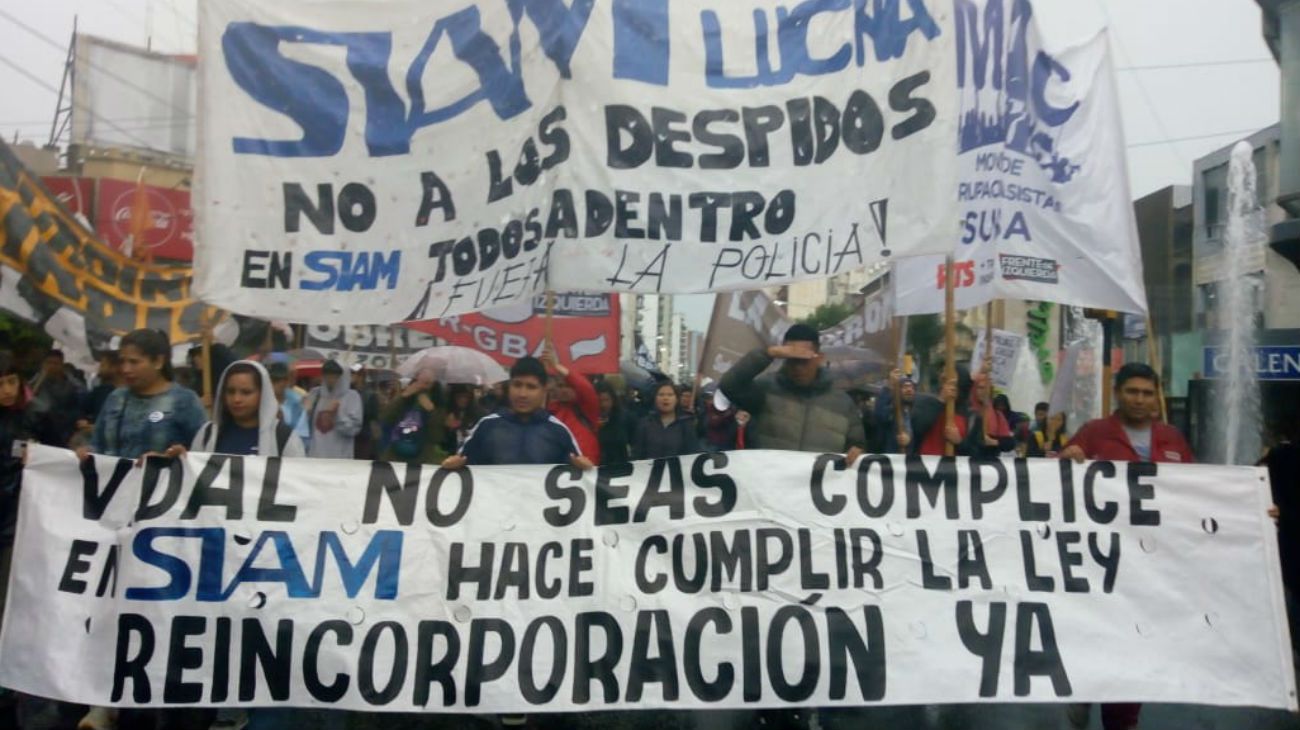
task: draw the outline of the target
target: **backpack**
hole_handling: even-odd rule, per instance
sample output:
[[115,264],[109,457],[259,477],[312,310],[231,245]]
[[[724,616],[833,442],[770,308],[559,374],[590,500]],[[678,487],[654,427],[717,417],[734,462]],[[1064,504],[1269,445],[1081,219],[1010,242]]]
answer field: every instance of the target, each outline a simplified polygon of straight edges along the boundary
[[422,451],[425,438],[424,428],[429,414],[417,402],[405,412],[391,428],[388,437],[389,446],[393,454],[401,460],[408,460],[415,459]]

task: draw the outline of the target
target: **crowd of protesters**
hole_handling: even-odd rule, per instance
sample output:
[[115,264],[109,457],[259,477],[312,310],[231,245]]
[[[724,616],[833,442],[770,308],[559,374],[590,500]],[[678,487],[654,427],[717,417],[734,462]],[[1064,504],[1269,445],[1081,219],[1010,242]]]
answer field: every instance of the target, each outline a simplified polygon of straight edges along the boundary
[[[753,351],[736,363],[720,382],[699,389],[662,379],[631,389],[613,378],[582,376],[552,355],[515,361],[506,382],[488,387],[439,381],[430,369],[402,381],[331,361],[322,363],[318,378],[299,378],[286,362],[259,363],[214,347],[209,359],[195,358],[186,374],[173,371],[170,344],[162,333],[141,329],[123,337],[118,351],[104,353],[89,383],[53,349],[33,378],[25,380],[9,354],[0,352],[0,585],[7,585],[22,467],[11,446],[26,440],[121,458],[174,457],[190,450],[231,454],[419,462],[456,470],[468,465],[569,464],[581,469],[697,453],[759,448],[844,454],[848,466],[868,452],[916,455],[1010,456],[1193,462],[1192,453],[1178,431],[1155,418],[1158,377],[1144,365],[1125,365],[1115,378],[1116,413],[1085,424],[1072,436],[1064,416],[1039,402],[1031,416],[1016,412],[1005,395],[995,394],[986,373],[961,369],[933,395],[919,392],[916,383],[896,371],[877,393],[848,394],[831,386],[816,330],[796,324],[778,345]],[[122,710],[74,708],[10,694],[4,700],[6,726],[199,730],[220,722],[215,711],[202,709]],[[249,728],[342,727],[337,713],[291,710],[251,710],[241,719]],[[808,727],[813,715],[796,709],[744,714],[728,726]],[[1100,712],[1106,730],[1136,727],[1140,705],[1107,705]],[[873,708],[883,726],[921,726],[920,708]],[[864,727],[860,710],[816,712],[821,727]],[[551,718],[495,718],[497,723],[560,726],[564,722]],[[1069,706],[1066,719],[1074,728],[1088,725],[1089,707]],[[1289,577],[1300,563],[1283,547]],[[1288,442],[1273,461],[1295,460]],[[199,394],[211,390],[211,404]]]

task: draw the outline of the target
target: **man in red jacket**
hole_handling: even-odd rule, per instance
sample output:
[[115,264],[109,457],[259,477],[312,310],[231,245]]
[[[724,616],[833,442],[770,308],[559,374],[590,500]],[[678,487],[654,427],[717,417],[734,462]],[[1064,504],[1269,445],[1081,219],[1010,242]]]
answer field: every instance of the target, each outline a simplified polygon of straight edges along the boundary
[[[1131,363],[1122,366],[1115,377],[1115,393],[1116,411],[1108,417],[1090,421],[1079,430],[1059,456],[1079,462],[1097,460],[1191,464],[1196,461],[1185,439],[1176,428],[1158,421],[1155,416],[1158,410],[1158,375],[1146,364]],[[1137,727],[1141,706],[1137,703],[1102,704],[1102,722],[1104,730],[1130,730]],[[1067,716],[1072,728],[1087,728],[1091,705],[1075,704],[1068,707]]]
[[1116,411],[1108,417],[1090,421],[1081,428],[1061,453],[1061,457],[1079,461],[1086,460],[1142,461],[1165,463],[1194,463],[1195,459],[1186,441],[1175,427],[1156,421],[1158,376],[1149,366],[1137,362],[1122,366],[1115,378]]
[[549,371],[559,376],[560,380],[555,383],[548,402],[548,410],[572,432],[583,454],[594,464],[600,464],[599,442],[597,436],[597,428],[600,421],[600,406],[599,397],[592,383],[583,375],[572,372],[558,361],[552,350],[540,358]]

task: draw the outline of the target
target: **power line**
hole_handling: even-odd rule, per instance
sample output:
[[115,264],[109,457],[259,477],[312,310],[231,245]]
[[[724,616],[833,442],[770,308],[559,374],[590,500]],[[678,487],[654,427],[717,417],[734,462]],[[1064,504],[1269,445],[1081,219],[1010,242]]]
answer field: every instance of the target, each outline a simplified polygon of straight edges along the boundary
[[[145,131],[195,126],[191,120],[181,120],[167,121],[159,118],[156,122],[140,122],[125,124],[115,124],[116,128],[123,131]],[[42,125],[45,123],[6,125],[0,124],[0,129],[18,129],[31,128]],[[98,122],[109,123],[112,119],[95,115],[94,119]],[[91,110],[83,110],[88,112]]]
[[[1172,152],[1179,164],[1186,165],[1190,162],[1182,156],[1180,150],[1171,142],[1167,141],[1173,138],[1168,132],[1153,102],[1140,74],[1136,74],[1131,77],[1137,86],[1141,97],[1150,112],[1162,139],[1159,143],[1168,145],[1168,149]],[[1113,38],[1117,53],[1124,52],[1122,40],[1110,16],[1104,0],[1095,0],[1105,20],[1108,38]],[[1112,34],[1111,29],[1115,29]]]
[[[34,83],[54,93],[58,94],[58,89],[40,78],[19,64],[6,56],[0,54],[0,62],[27,78]],[[111,122],[101,119],[110,127],[139,143],[141,147],[152,150],[152,145],[148,142]]]
[[[123,123],[134,123],[130,126],[141,123],[148,123],[152,125],[155,123],[163,123],[157,115],[150,116],[122,117],[100,117],[101,120]],[[40,125],[48,124],[49,119],[33,119],[31,120],[0,120],[0,127],[14,127]],[[184,118],[192,118],[192,115],[184,115]]]
[[1259,131],[1261,127],[1253,127],[1247,129],[1235,130],[1191,136],[1176,138],[1171,138],[1134,143],[1126,145],[1129,148],[1137,148],[1168,144],[1217,138],[1219,137],[1254,134]]

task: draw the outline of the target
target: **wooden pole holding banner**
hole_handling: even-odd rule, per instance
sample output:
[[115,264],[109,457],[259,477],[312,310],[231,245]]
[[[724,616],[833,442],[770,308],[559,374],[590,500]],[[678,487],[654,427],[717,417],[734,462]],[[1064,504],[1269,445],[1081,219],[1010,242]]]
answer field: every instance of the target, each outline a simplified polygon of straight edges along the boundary
[[[554,329],[553,315],[555,303],[555,294],[553,290],[547,289],[545,294],[546,298],[544,326],[544,332],[545,350],[549,353],[554,354],[553,328]],[[556,356],[558,365],[558,354]]]
[[993,320],[994,306],[994,302],[990,301],[985,306],[984,350],[982,354],[983,358],[980,364],[980,369],[991,377],[993,360],[992,353]]
[[893,361],[899,377],[891,378],[893,403],[894,421],[900,445],[906,433],[903,422],[903,405],[901,399],[901,380],[904,375],[902,366],[904,357],[903,332],[907,317],[895,317],[891,335],[891,342]]
[[947,440],[947,433],[955,424],[957,379],[955,356],[956,343],[955,320],[955,297],[954,282],[955,276],[953,258],[950,254],[945,260],[945,319],[944,326],[945,366],[943,378],[944,384],[952,383],[954,397],[945,403],[945,456],[955,456],[955,446]]
[[1157,387],[1158,409],[1159,407],[1158,420],[1162,422],[1167,421],[1168,416],[1166,398],[1164,387],[1164,379],[1162,373],[1162,366],[1156,334],[1150,314],[1146,318],[1148,356],[1151,366],[1158,376]]
[[213,322],[215,315],[212,309],[205,309],[202,316],[201,327],[202,388],[203,396],[203,401],[209,409],[213,409],[215,405],[213,394],[212,360],[211,356],[213,337]]
[[996,421],[993,400],[994,394],[992,341],[993,335],[993,323],[995,304],[991,299],[985,306],[984,349],[980,366],[980,372],[988,387],[988,397],[983,404],[982,416],[984,433],[986,438]]
[[1103,351],[1102,355],[1103,365],[1101,392],[1102,398],[1102,418],[1108,417],[1112,411],[1112,397],[1113,363],[1112,357],[1113,343],[1113,324],[1116,312],[1110,311],[1105,311],[1101,321],[1103,329]]

